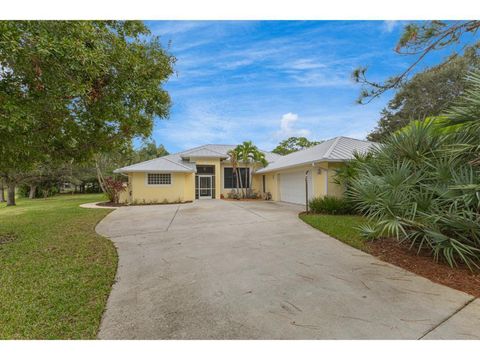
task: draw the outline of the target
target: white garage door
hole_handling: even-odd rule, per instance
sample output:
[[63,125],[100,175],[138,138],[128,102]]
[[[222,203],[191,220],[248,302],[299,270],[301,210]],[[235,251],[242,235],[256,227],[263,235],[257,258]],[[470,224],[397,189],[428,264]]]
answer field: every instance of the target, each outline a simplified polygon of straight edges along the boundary
[[[284,173],[280,174],[280,197],[281,201],[300,204],[305,204],[305,171],[299,171],[301,172]],[[309,198],[311,200],[313,192],[311,172],[309,172],[308,179],[308,186]]]

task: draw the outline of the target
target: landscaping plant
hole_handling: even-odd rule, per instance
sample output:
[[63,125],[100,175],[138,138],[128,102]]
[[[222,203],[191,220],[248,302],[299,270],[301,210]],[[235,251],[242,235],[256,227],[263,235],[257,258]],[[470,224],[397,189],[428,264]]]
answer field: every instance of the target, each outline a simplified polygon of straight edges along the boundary
[[319,213],[336,215],[340,215],[353,214],[354,212],[353,206],[351,204],[347,199],[333,196],[325,196],[323,197],[316,197],[309,201],[309,207],[311,212],[315,213]]
[[355,172],[346,196],[354,203],[357,210],[364,214],[372,221],[362,227],[362,231],[367,238],[395,237],[400,241],[408,241],[413,248],[430,250],[436,260],[442,257],[451,267],[463,263],[470,267],[480,268],[480,164],[479,160],[480,146],[480,75],[469,76],[470,88],[458,103],[445,117],[419,122],[413,122],[403,129],[391,135],[382,146],[373,150],[369,158],[363,161],[355,160]]
[[110,177],[109,177],[105,179],[104,187],[105,185],[105,193],[111,202],[116,204],[120,202],[119,201],[120,193],[124,191],[125,189],[125,184],[120,180],[116,180]]

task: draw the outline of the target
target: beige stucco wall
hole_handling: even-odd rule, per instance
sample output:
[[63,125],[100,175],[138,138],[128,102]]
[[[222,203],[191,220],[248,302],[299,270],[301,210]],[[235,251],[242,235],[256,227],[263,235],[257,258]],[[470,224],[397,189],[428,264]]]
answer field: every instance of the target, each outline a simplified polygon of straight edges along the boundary
[[[272,200],[276,201],[280,200],[279,179],[283,173],[296,172],[300,171],[304,172],[308,170],[312,171],[312,180],[313,192],[315,197],[321,197],[327,195],[341,197],[344,191],[342,187],[334,182],[335,170],[336,169],[345,165],[342,163],[335,163],[321,162],[316,164],[313,166],[300,166],[283,170],[266,173],[266,191],[271,193],[272,197]],[[259,179],[260,189],[261,187],[261,174],[253,176]],[[326,184],[328,180],[328,186]]]
[[148,185],[146,179],[147,173],[128,173],[129,181],[129,186],[131,189],[131,196],[129,200],[128,189],[121,197],[122,202],[126,201],[134,204],[151,203],[176,202],[194,201],[194,174],[190,173],[171,173],[172,184],[168,185]]
[[[195,200],[195,173],[172,173],[172,185],[147,185],[146,180],[146,173],[130,173],[128,176],[128,186],[125,192],[121,194],[120,201],[130,203],[143,203],[182,202]],[[312,171],[312,180],[313,192],[315,197],[321,197],[327,195],[341,197],[344,191],[342,187],[334,182],[335,170],[336,169],[345,165],[342,163],[333,163],[321,162],[314,165],[294,167],[289,169],[261,174],[254,174],[252,177],[252,187],[253,191],[259,194],[263,194],[263,175],[265,175],[266,185],[266,192],[270,192],[272,200],[276,201],[280,200],[279,186],[279,177],[283,173],[295,172],[300,171],[304,172],[308,170]],[[195,160],[198,165],[215,165],[215,198],[220,199],[221,193],[225,198],[232,189],[224,189],[223,174],[224,167],[232,167],[229,162],[222,162],[218,159],[206,159],[199,158]]]

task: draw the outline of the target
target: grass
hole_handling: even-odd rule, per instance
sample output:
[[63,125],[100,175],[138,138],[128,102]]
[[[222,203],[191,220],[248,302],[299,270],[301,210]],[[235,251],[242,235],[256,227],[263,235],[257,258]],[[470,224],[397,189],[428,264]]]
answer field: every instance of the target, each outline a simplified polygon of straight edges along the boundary
[[312,214],[300,214],[299,217],[305,222],[315,228],[355,248],[362,250],[366,250],[365,240],[360,235],[360,233],[357,227],[368,222],[364,217],[351,215],[334,215]]
[[95,338],[117,268],[117,252],[111,241],[95,233],[94,226],[112,210],[106,209],[82,209],[79,204],[104,200],[103,195],[92,195],[65,195],[36,200],[18,199],[16,207],[6,207],[4,203],[0,205],[0,339],[91,339]]

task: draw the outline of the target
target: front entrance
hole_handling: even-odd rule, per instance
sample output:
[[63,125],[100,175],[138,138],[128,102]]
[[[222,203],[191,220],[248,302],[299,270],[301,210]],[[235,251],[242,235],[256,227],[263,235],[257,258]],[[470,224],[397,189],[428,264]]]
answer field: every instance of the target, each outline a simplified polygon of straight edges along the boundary
[[199,199],[212,199],[213,191],[213,176],[211,175],[198,175],[198,195]]
[[197,164],[197,173],[195,177],[195,199],[210,199],[215,198],[215,166],[211,165],[205,165]]

